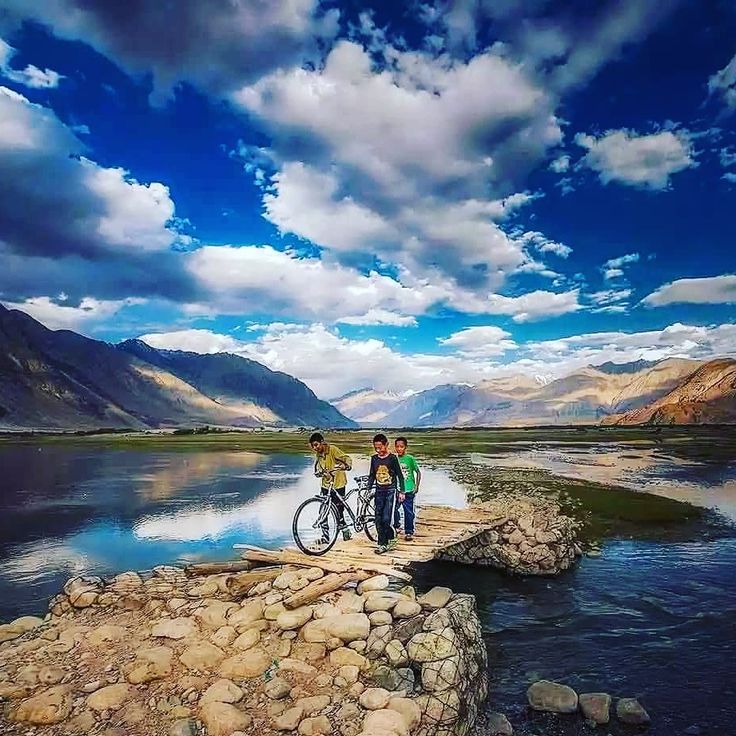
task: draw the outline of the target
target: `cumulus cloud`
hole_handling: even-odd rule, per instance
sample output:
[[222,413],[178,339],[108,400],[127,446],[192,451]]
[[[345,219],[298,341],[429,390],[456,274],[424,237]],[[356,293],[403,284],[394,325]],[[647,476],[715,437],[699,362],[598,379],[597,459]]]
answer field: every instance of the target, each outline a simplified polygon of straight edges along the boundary
[[[299,326],[289,325],[287,329],[270,329],[251,341],[242,341],[206,330],[186,331],[144,335],[142,339],[157,347],[212,352],[224,350],[256,360],[275,370],[285,371],[303,380],[320,396],[327,399],[344,394],[358,386],[374,386],[379,375],[382,388],[399,392],[422,390],[445,383],[474,383],[490,378],[522,374],[560,377],[591,364],[598,365],[608,361],[623,363],[642,359],[657,360],[672,357],[703,359],[736,354],[736,324],[694,326],[675,323],[661,330],[628,333],[619,331],[581,334],[552,340],[533,341],[517,344],[496,327],[480,328],[481,332],[460,331],[444,339],[444,348],[456,350],[448,354],[401,353],[377,339],[348,339],[321,324]],[[492,345],[506,341],[506,354],[501,354],[491,346],[484,352],[483,345]],[[330,354],[330,361],[315,360],[314,355]]]
[[48,297],[33,297],[21,302],[2,302],[7,309],[15,309],[25,312],[52,330],[63,329],[79,330],[88,328],[92,324],[100,322],[113,316],[126,306],[144,303],[139,299],[107,300],[100,300],[90,297],[84,297],[77,306],[63,303],[67,300],[63,296],[54,300]]
[[569,155],[562,155],[557,158],[553,160],[550,164],[549,168],[554,172],[560,174],[569,171],[571,158]]
[[640,253],[631,253],[607,260],[600,269],[605,280],[612,280],[623,277],[625,272],[623,269],[633,263],[637,263],[640,259]]
[[668,188],[671,175],[697,165],[688,135],[683,131],[664,130],[653,134],[643,135],[631,130],[610,130],[601,136],[577,134],[574,141],[588,151],[581,163],[597,173],[602,183],[607,184],[613,181],[642,188],[661,190]]
[[10,62],[17,51],[0,37],[0,75],[4,76],[12,81],[34,89],[40,89],[57,88],[63,76],[50,69],[41,69],[31,64],[22,69],[14,69]]
[[729,274],[712,277],[680,279],[664,285],[643,299],[643,303],[649,306],[663,306],[680,303],[699,304],[736,304],[736,275]]
[[290,0],[286,3],[267,0],[218,0],[212,4],[195,0],[179,0],[175,3],[138,3],[122,5],[108,0],[46,0],[41,3],[29,3],[24,0],[4,0],[5,24],[31,18],[47,25],[59,36],[88,43],[132,73],[152,72],[157,91],[166,95],[178,82],[187,81],[199,86],[206,92],[222,93],[282,65],[298,64],[315,56],[321,42],[335,36],[339,12],[333,9],[321,14],[318,0]]
[[457,351],[460,355],[472,358],[488,358],[500,356],[518,347],[508,332],[496,326],[475,326],[466,328],[454,333],[448,337],[439,339],[440,345]]
[[581,306],[578,301],[579,290],[574,290],[560,293],[539,290],[513,297],[498,295],[489,295],[488,300],[489,304],[486,310],[487,314],[506,315],[511,316],[514,322],[528,322],[566,314],[579,310]]
[[710,94],[719,97],[725,106],[730,110],[736,110],[736,53],[725,66],[710,77],[708,81],[708,89]]
[[[77,297],[143,296],[147,293],[170,295],[187,292],[189,279],[171,257],[170,248],[182,237],[177,230],[174,217],[175,208],[167,187],[159,182],[141,183],[121,168],[105,168],[84,157],[84,146],[50,109],[29,102],[24,96],[0,86],[0,164],[3,174],[0,184],[0,248],[6,267],[0,273],[0,293],[6,298],[31,297],[63,290]],[[108,269],[116,269],[117,293],[113,288],[94,291],[96,280],[114,287]]]

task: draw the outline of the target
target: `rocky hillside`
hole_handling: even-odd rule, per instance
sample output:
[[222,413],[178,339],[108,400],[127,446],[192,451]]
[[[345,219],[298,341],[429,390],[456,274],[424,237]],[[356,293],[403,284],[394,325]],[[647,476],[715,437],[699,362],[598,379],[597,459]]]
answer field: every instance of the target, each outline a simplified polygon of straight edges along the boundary
[[407,399],[411,394],[404,394],[388,391],[380,391],[370,388],[363,388],[348,393],[333,400],[334,406],[346,416],[348,416],[363,426],[380,426],[387,414]]
[[[238,374],[238,380],[215,391],[216,381],[209,371],[211,356],[182,355],[187,359],[166,361],[153,353],[143,355],[65,330],[51,331],[25,313],[0,307],[0,427],[7,429],[92,429],[110,427],[138,429],[200,425],[244,426],[304,424],[326,426],[353,426],[352,422],[327,403],[319,400],[303,383],[283,374],[275,373],[258,364],[231,356],[222,356],[231,366],[230,374]],[[206,378],[197,386],[190,382],[200,358]],[[250,388],[245,390],[249,374],[254,377]],[[238,396],[238,384],[243,390]]]
[[736,359],[718,359],[706,363],[693,372],[672,391],[645,406],[609,418],[606,423],[626,425],[635,424],[715,424],[736,423]]
[[[393,407],[379,422],[384,426],[392,427],[473,426],[598,423],[602,418],[645,406],[671,392],[702,363],[681,359],[668,359],[654,363],[642,361],[626,364],[609,364],[585,367],[557,380],[547,381],[525,376],[517,376],[484,381],[475,385],[443,385],[413,395]],[[347,407],[346,412],[352,418],[356,418]]]

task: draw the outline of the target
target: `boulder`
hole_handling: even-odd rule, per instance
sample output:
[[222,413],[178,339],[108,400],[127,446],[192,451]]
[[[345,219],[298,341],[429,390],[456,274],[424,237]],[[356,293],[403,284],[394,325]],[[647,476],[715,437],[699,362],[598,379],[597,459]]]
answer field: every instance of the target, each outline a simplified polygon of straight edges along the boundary
[[505,715],[497,712],[491,712],[487,714],[485,721],[486,728],[485,730],[488,736],[512,736],[513,733],[513,729],[511,724]]
[[167,620],[165,619],[155,624],[151,631],[151,637],[169,638],[173,640],[177,640],[193,636],[198,630],[195,621],[190,618],[176,618]]
[[259,599],[249,599],[243,603],[240,607],[230,613],[228,617],[228,625],[237,628],[242,627],[264,618],[264,603]]
[[65,675],[66,674],[64,670],[58,667],[50,666],[44,666],[39,671],[37,677],[39,684],[46,685],[55,685],[61,682]]
[[224,653],[221,649],[206,641],[200,641],[187,647],[180,657],[181,662],[189,669],[206,672],[214,670],[218,667],[225,657]]
[[331,699],[329,695],[316,695],[314,696],[301,698],[296,701],[295,705],[302,708],[304,716],[312,716],[317,714],[330,705]]
[[296,706],[286,710],[280,715],[274,719],[273,724],[274,728],[278,731],[292,731],[296,730],[303,716],[302,708]]
[[366,639],[370,633],[371,623],[367,615],[363,613],[351,613],[324,619],[327,632],[332,636],[336,637],[345,642],[349,642]]
[[611,696],[605,693],[581,693],[579,696],[579,707],[585,718],[598,724],[607,724],[610,719]]
[[352,591],[343,591],[335,604],[341,613],[362,613],[363,611],[365,601],[363,597]]
[[320,618],[308,621],[302,628],[299,633],[299,635],[305,642],[324,643],[328,640],[329,636],[327,632],[327,623],[328,619]]
[[11,714],[11,720],[32,725],[53,725],[66,719],[72,711],[72,700],[70,688],[66,686],[56,686],[23,701]]
[[422,607],[417,601],[406,599],[408,600],[399,600],[393,610],[393,617],[397,619],[405,619],[410,618],[418,614],[422,611]]
[[398,593],[384,590],[370,593],[365,599],[364,610],[366,613],[370,613],[381,610],[386,611],[393,609],[396,604],[402,600],[406,601],[411,600]]
[[415,635],[410,639],[407,645],[407,651],[410,661],[421,663],[433,661],[447,658],[457,653],[457,636],[452,628],[448,627],[435,632],[422,632]]
[[540,680],[531,685],[526,692],[529,705],[533,710],[560,713],[574,713],[578,708],[578,697],[576,692],[568,686],[545,680]]
[[233,612],[237,611],[241,608],[235,603],[216,600],[211,600],[207,602],[206,607],[197,611],[195,615],[205,627],[213,629],[218,629],[228,624],[228,618]]
[[128,681],[133,684],[141,684],[164,678],[171,673],[173,652],[169,647],[162,646],[138,650],[134,661],[124,669]]
[[624,723],[631,725],[642,725],[650,723],[650,716],[636,698],[622,698],[617,702],[616,709],[617,718]]
[[240,701],[244,694],[243,690],[230,680],[223,678],[212,684],[204,693],[200,701],[202,705],[211,702],[219,702],[232,704]]
[[383,709],[387,706],[391,696],[390,692],[382,688],[366,688],[360,696],[359,702],[362,707],[368,710],[378,710]]
[[94,629],[87,634],[87,641],[93,646],[99,646],[107,642],[121,641],[130,636],[130,632],[125,627],[109,624],[105,624]]
[[277,627],[283,630],[292,630],[301,628],[305,624],[312,618],[313,612],[311,606],[304,606],[291,610],[284,610],[277,615],[276,622]]
[[386,646],[384,653],[391,665],[395,667],[400,667],[408,664],[409,660],[407,652],[403,644],[398,639],[392,639]]
[[365,668],[367,665],[367,661],[365,657],[352,649],[345,647],[341,647],[330,652],[329,659],[331,664],[336,667],[341,667],[345,665],[354,665],[361,669]]
[[419,707],[413,699],[402,697],[391,697],[388,704],[388,709],[396,711],[401,714],[407,727],[410,731],[418,725],[421,719],[421,712]]
[[417,602],[425,609],[434,610],[442,608],[448,603],[453,594],[452,590],[448,588],[439,586],[435,586],[431,590],[417,598]]
[[251,628],[245,631],[232,642],[232,646],[236,649],[243,651],[250,649],[260,641],[260,632],[256,629]]
[[259,647],[255,647],[242,654],[231,657],[222,662],[220,669],[220,673],[222,677],[232,679],[250,679],[258,677],[267,671],[272,663],[272,657],[263,649]]
[[129,685],[122,683],[107,686],[96,691],[87,698],[87,706],[93,710],[99,712],[119,709],[122,705],[131,695],[132,689]]
[[222,649],[229,647],[237,637],[237,632],[235,628],[229,625],[220,628],[210,637],[210,641],[216,646]]
[[393,621],[393,617],[391,613],[387,611],[375,611],[369,614],[369,619],[372,626],[380,626],[391,625]]
[[332,733],[331,725],[329,720],[325,715],[306,718],[299,723],[298,732],[301,736],[327,736]]
[[207,729],[208,736],[230,736],[235,732],[250,728],[252,722],[252,717],[229,703],[215,702],[208,702],[200,709],[200,716]]
[[358,594],[362,595],[371,592],[384,590],[389,587],[389,578],[385,575],[379,574],[360,582],[357,587]]
[[410,731],[402,714],[396,710],[390,709],[382,709],[369,712],[365,717],[363,723],[363,734],[396,734],[396,736],[409,736]]
[[287,697],[291,690],[291,686],[287,681],[280,677],[274,677],[274,678],[265,683],[264,690],[267,696],[271,699],[276,700],[280,700]]
[[458,686],[460,678],[462,677],[462,669],[461,658],[455,655],[445,659],[426,662],[422,665],[421,673],[422,685],[425,690],[429,692],[437,692]]

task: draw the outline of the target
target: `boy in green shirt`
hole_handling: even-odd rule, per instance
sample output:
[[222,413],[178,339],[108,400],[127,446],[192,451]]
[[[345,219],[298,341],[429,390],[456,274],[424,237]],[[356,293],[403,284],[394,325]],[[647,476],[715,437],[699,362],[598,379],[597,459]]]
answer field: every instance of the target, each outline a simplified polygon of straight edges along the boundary
[[398,528],[398,511],[399,507],[403,508],[405,537],[406,541],[413,541],[415,529],[415,497],[419,490],[421,479],[421,472],[415,458],[407,452],[408,442],[405,437],[397,437],[394,443],[395,450],[404,478],[404,493],[399,493],[395,524]]

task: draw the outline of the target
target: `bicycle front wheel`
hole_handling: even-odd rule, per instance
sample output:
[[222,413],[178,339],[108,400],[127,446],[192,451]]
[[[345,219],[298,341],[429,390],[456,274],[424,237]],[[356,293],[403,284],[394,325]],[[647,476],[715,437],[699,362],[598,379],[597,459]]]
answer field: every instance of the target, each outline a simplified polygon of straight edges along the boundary
[[335,509],[328,499],[310,498],[302,503],[298,508],[293,519],[292,529],[294,540],[301,551],[309,555],[322,555],[329,551],[335,543],[338,533],[338,522]]
[[368,539],[372,542],[377,542],[377,532],[375,524],[375,509],[373,496],[366,503],[364,507],[364,515],[363,519],[364,523],[364,530]]

